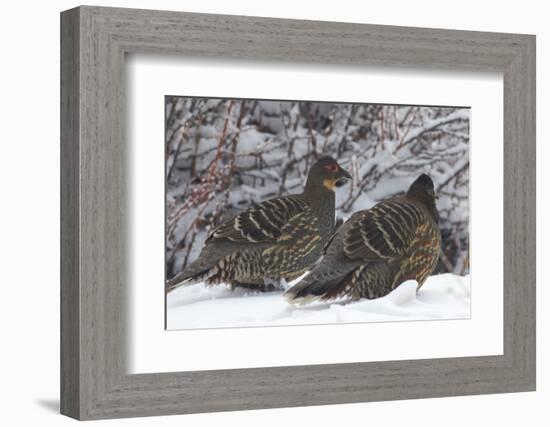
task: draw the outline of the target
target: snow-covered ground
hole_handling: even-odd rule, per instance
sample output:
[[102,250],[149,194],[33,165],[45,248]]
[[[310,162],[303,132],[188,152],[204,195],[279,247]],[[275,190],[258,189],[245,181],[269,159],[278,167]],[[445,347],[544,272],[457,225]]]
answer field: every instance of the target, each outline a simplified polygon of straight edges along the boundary
[[200,284],[180,287],[167,295],[167,328],[172,330],[177,329],[185,329],[290,325],[399,321],[470,318],[470,277],[450,274],[442,274],[430,277],[417,294],[415,281],[407,281],[385,297],[373,300],[363,300],[355,302],[336,301],[330,302],[314,302],[308,305],[296,306],[289,304],[281,292],[265,293],[241,289],[231,290],[228,286],[222,285],[210,287]]

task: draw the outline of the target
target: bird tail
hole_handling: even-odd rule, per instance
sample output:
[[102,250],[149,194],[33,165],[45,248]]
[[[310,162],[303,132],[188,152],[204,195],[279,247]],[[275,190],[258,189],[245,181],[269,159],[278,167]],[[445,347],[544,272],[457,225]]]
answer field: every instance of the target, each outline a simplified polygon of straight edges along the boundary
[[314,270],[298,283],[285,292],[285,296],[289,302],[293,303],[304,304],[314,300],[326,300],[342,296],[347,292],[346,286],[349,281],[348,278],[353,273],[354,269],[345,266],[335,267],[321,263]]
[[300,282],[288,290],[285,296],[290,302],[302,304],[315,300],[327,300],[344,296],[348,296],[354,299],[364,298],[371,299],[383,297],[394,289],[393,283],[394,271],[390,265],[382,263],[357,266],[353,266],[346,269],[341,268],[324,267],[322,263]]
[[200,258],[188,265],[185,269],[166,282],[166,294],[184,285],[189,285],[208,280],[215,272],[213,271],[215,266],[216,266],[217,260],[213,262],[208,260],[208,258],[198,257]]

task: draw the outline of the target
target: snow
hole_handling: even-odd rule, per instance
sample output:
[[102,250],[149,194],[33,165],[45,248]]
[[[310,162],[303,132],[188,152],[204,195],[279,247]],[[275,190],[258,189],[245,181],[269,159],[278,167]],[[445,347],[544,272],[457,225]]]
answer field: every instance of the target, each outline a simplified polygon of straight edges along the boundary
[[416,281],[407,281],[387,296],[375,300],[316,302],[300,306],[292,305],[284,298],[282,291],[265,293],[241,289],[232,290],[226,285],[208,286],[198,284],[180,287],[167,295],[167,328],[171,330],[186,329],[296,325],[315,325],[324,324],[455,319],[466,319],[470,317],[470,277],[447,273],[430,277],[420,290],[416,292],[417,285]]

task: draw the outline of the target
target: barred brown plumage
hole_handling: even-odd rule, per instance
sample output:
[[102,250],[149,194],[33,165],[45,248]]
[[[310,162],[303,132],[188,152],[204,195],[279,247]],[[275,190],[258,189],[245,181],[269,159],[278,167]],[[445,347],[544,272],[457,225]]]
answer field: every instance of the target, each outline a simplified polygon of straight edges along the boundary
[[417,280],[419,289],[436,267],[441,247],[441,236],[438,224],[439,216],[436,208],[434,186],[430,177],[423,174],[412,183],[405,195],[395,197],[379,203],[370,209],[357,212],[337,230],[328,242],[322,262],[302,280],[285,293],[290,301],[307,301],[311,299],[330,299],[338,297],[348,297],[354,300],[365,298],[371,299],[382,297],[407,280]]
[[310,167],[303,193],[274,198],[255,205],[214,229],[207,238],[200,256],[172,279],[167,282],[166,291],[170,291],[183,284],[203,281],[210,285],[221,283],[267,290],[272,287],[264,284],[266,280],[292,280],[300,276],[315,264],[321,256],[322,248],[334,230],[335,214],[335,202],[334,187],[344,180],[352,177],[330,157],[322,157]]

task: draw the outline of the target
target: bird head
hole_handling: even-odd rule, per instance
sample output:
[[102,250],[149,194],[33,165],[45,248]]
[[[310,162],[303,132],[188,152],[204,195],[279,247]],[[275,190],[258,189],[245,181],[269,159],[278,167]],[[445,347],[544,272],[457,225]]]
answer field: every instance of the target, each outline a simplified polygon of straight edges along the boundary
[[351,179],[351,175],[340,166],[334,158],[328,156],[324,156],[317,160],[312,166],[308,174],[308,180],[306,187],[309,185],[318,185],[320,184],[325,188],[332,191],[337,187],[344,185],[347,180]]
[[435,199],[436,197],[435,193],[434,184],[431,178],[426,174],[422,174],[413,182],[409,188],[408,192],[423,194],[431,197]]
[[413,198],[422,202],[430,209],[435,212],[435,216],[438,218],[436,206],[436,201],[437,197],[432,179],[426,174],[422,174],[411,184],[407,192],[407,197]]

